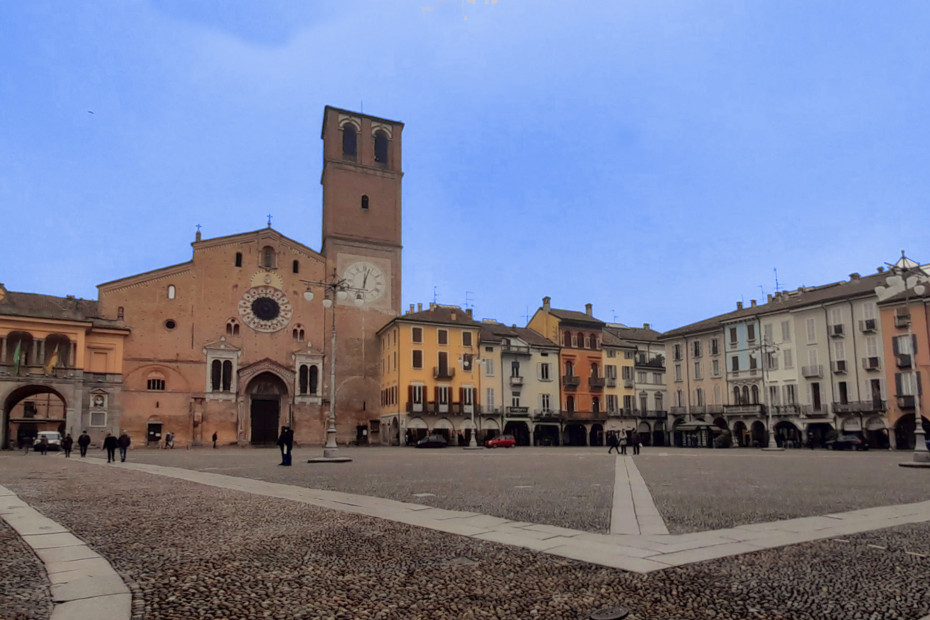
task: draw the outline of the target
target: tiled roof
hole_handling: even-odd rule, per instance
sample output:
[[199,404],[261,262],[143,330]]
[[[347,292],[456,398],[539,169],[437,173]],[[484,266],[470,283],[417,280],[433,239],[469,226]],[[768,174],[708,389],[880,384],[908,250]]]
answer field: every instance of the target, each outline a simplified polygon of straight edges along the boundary
[[508,326],[501,323],[493,322],[482,322],[481,327],[479,340],[489,342],[494,341],[498,342],[503,338],[519,338],[531,346],[546,347],[558,347],[558,345],[534,330],[528,328],[513,326]]
[[449,325],[458,325],[464,327],[481,327],[482,323],[475,320],[464,310],[456,306],[436,304],[431,303],[428,309],[414,312],[410,312],[394,318],[378,331],[381,331],[393,323],[400,322],[444,324]]
[[604,332],[609,332],[626,341],[641,342],[657,342],[663,334],[650,328],[638,328],[623,326],[607,325]]
[[605,323],[583,312],[551,308],[549,311],[550,314],[560,319],[578,323],[585,323],[598,326],[599,327],[603,327]]
[[97,325],[117,327],[122,325],[115,321],[98,318],[98,301],[69,297],[59,297],[48,295],[9,291],[0,305],[0,315],[60,320],[83,321],[90,321]]
[[841,281],[815,287],[803,287],[797,290],[778,293],[767,303],[742,308],[663,333],[660,339],[664,340],[721,328],[726,323],[743,319],[824,304],[851,298],[874,295],[874,288],[885,281],[890,273],[884,272],[862,277],[855,275],[848,281]]

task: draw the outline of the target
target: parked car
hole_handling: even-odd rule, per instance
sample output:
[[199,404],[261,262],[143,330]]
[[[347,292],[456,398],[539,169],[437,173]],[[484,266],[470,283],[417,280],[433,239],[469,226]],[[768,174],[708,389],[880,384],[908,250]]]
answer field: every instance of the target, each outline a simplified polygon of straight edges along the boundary
[[441,435],[429,435],[416,442],[416,448],[445,448],[448,444],[447,440]]
[[869,448],[868,443],[856,435],[840,435],[835,438],[825,441],[825,447],[835,450],[843,450],[847,449],[862,450],[868,450]]
[[506,434],[504,435],[496,436],[486,441],[486,447],[490,448],[503,447],[507,448],[514,447],[516,444],[515,436]]
[[61,434],[57,431],[39,431],[35,443],[37,447],[43,436],[47,438],[48,444],[48,450],[57,451],[61,449]]

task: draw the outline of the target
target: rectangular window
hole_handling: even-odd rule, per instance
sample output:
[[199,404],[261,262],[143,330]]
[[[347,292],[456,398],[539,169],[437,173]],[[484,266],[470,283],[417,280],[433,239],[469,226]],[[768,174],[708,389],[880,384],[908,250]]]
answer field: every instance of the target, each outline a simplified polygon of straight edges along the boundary
[[539,374],[540,380],[546,381],[550,380],[550,363],[539,363]]
[[633,406],[633,397],[629,395],[625,395],[623,398],[623,405],[624,409],[628,412],[632,410]]
[[151,391],[165,391],[165,379],[147,379],[147,389]]
[[731,327],[730,329],[729,327],[729,338],[731,345],[733,345],[737,344],[738,340],[737,334],[737,330],[735,327]]
[[464,331],[462,334],[462,341],[464,347],[472,347],[472,332],[468,331]]
[[894,354],[903,354],[907,355],[912,353],[911,339],[906,335],[894,337],[893,344],[893,350]]
[[436,389],[437,400],[438,404],[443,405],[448,405],[450,401],[450,397],[451,389],[449,386],[438,386]]
[[425,389],[423,385],[411,385],[411,398],[413,404],[423,404],[424,400],[424,393]]
[[816,326],[814,318],[808,318],[806,321],[806,327],[807,343],[812,343],[816,342]]
[[662,375],[659,373],[653,373],[653,384],[658,385],[662,384],[663,382]]
[[486,406],[489,411],[493,411],[495,406],[495,390],[492,388],[486,388],[486,396],[485,400]]
[[778,397],[779,393],[778,386],[772,385],[769,388],[769,406],[776,406],[780,403]]
[[870,357],[878,357],[879,353],[878,352],[878,338],[875,336],[867,336],[866,341],[867,355]]
[[700,357],[701,355],[701,342],[699,341],[695,341],[692,343],[693,349],[693,356],[696,357]]
[[423,369],[423,354],[422,350],[412,350],[412,367],[416,369]]
[[755,332],[755,325],[750,323],[751,324],[747,324],[747,340],[751,342],[755,341],[756,337]]
[[609,379],[617,379],[617,367],[614,365],[605,365],[605,377]]
[[635,353],[634,351],[625,351],[624,354],[624,358],[627,359],[634,359]]
[[520,365],[519,361],[513,361],[511,364],[511,377],[521,377],[520,370]]
[[448,345],[448,331],[444,329],[440,329],[438,332],[438,345]]
[[624,380],[632,379],[633,369],[628,366],[622,366],[621,369],[621,375]]
[[845,360],[845,344],[843,340],[836,340],[834,343],[834,358],[837,360]]
[[817,349],[808,349],[808,359],[809,365],[814,366],[818,366],[818,353]]
[[646,383],[646,373],[643,371],[637,371],[636,376],[636,382],[643,384]]
[[485,376],[494,376],[494,360],[491,358],[484,358],[485,372]]
[[469,386],[470,387],[462,387],[462,404],[466,406],[470,406],[474,404],[474,388]]
[[607,357],[610,358],[615,358],[617,353],[616,350],[612,349],[608,349],[610,350],[607,350]]
[[732,356],[731,359],[731,369],[734,373],[739,371],[739,357],[737,356]]
[[512,392],[511,406],[516,408],[521,406],[520,405],[520,393],[518,392]]
[[830,319],[832,325],[838,325],[842,323],[842,315],[840,307],[835,307],[830,309]]
[[757,358],[750,354],[749,359],[749,370],[753,370],[757,369]]
[[607,395],[607,401],[606,399],[607,409],[608,412],[616,412],[618,408],[618,397],[615,395]]
[[717,338],[713,338],[711,341],[711,355],[715,355],[719,354],[719,342]]
[[867,320],[876,318],[876,306],[875,302],[867,302],[862,305],[863,313],[863,319]]
[[784,367],[785,369],[789,369],[793,368],[793,357],[791,349],[787,349],[783,351]]
[[788,384],[784,386],[784,403],[787,405],[792,405],[796,404],[796,386],[793,384]]
[[550,394],[540,394],[540,406],[543,411],[550,411]]
[[675,380],[677,381],[681,381],[682,379],[681,365],[676,363],[675,368]]
[[421,327],[412,327],[412,342],[417,343],[423,343],[422,329]]
[[712,371],[714,376],[719,376],[720,372],[719,365],[719,360],[715,359],[713,360],[712,361]]
[[767,324],[763,326],[764,338],[764,343],[773,343],[773,335],[774,329],[772,324]]
[[673,350],[673,358],[675,361],[679,361],[682,359],[681,352],[681,348],[680,344],[675,344]]
[[781,329],[782,341],[789,341],[791,338],[791,325],[790,320],[786,320],[781,322]]

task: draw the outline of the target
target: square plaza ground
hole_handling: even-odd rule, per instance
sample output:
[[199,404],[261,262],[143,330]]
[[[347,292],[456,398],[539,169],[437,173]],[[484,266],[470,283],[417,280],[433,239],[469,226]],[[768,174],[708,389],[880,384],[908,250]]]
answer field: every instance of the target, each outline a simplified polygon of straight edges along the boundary
[[[41,512],[63,524],[108,559],[132,587],[138,617],[387,617],[585,617],[594,609],[623,604],[639,618],[918,618],[930,612],[930,525],[908,525],[707,561],[640,575],[413,526],[224,489],[51,455],[7,453],[0,456],[0,482]],[[342,450],[353,462],[340,465],[307,465],[320,449],[297,449],[294,468],[279,468],[277,451],[227,448],[216,450],[133,450],[129,460],[312,488],[329,489],[592,532],[609,529],[616,457],[601,449],[525,449],[481,451],[370,448]],[[636,457],[635,462],[671,532],[692,532],[930,499],[930,472],[897,467],[909,454],[884,452],[842,453],[815,451],[684,450],[655,448]],[[41,566],[29,573],[29,550],[19,550],[9,532],[0,532],[23,568],[8,587],[19,594],[42,577]],[[27,602],[29,608],[42,618],[42,604]]]

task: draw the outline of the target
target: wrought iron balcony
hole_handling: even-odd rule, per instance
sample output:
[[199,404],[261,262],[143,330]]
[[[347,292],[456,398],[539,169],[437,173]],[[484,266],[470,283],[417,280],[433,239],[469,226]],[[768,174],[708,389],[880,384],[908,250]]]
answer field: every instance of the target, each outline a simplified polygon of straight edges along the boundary
[[885,401],[876,399],[877,400],[859,401],[853,401],[844,403],[838,402],[833,403],[832,408],[835,413],[862,413],[881,412],[886,410],[885,405]]
[[560,413],[558,410],[546,409],[536,409],[533,413],[533,417],[538,420],[556,420],[560,417]]
[[808,417],[827,417],[829,414],[827,407],[821,406],[820,408],[816,408],[812,405],[802,405],[801,408],[801,412],[803,416]]
[[503,344],[501,347],[501,353],[507,353],[517,355],[530,355],[530,346],[521,345]]
[[669,408],[669,413],[673,415],[685,415],[687,412],[687,408],[683,406],[674,406]]
[[741,405],[724,405],[724,411],[726,415],[761,415],[763,412],[763,406],[760,404],[745,404]]
[[789,404],[785,405],[777,405],[772,408],[775,415],[798,415],[801,411],[801,407],[796,404]]
[[573,375],[562,375],[562,383],[564,387],[573,389],[578,387],[580,383],[580,377]]
[[523,377],[521,376],[510,376],[509,379],[509,384],[512,386],[522,386],[523,384]]
[[644,419],[665,420],[668,416],[668,412],[664,410],[641,410],[637,413],[639,418]]
[[406,405],[406,409],[407,413],[420,413],[424,412],[425,408],[424,403],[416,403],[407,401]]
[[528,407],[511,406],[506,408],[506,415],[511,416],[525,417],[529,415],[529,411]]
[[623,384],[624,388],[631,388],[635,387],[635,383],[633,379],[631,378],[626,378],[623,380]]
[[802,375],[806,378],[817,378],[823,376],[823,366],[819,364],[814,365],[808,365],[802,367]]
[[589,377],[588,382],[589,388],[594,389],[602,389],[605,385],[606,381],[604,377]]
[[605,386],[608,387],[616,387],[617,385],[617,378],[615,377],[605,377]]
[[433,377],[436,379],[446,379],[444,380],[452,379],[455,375],[455,368],[451,367],[433,367]]

